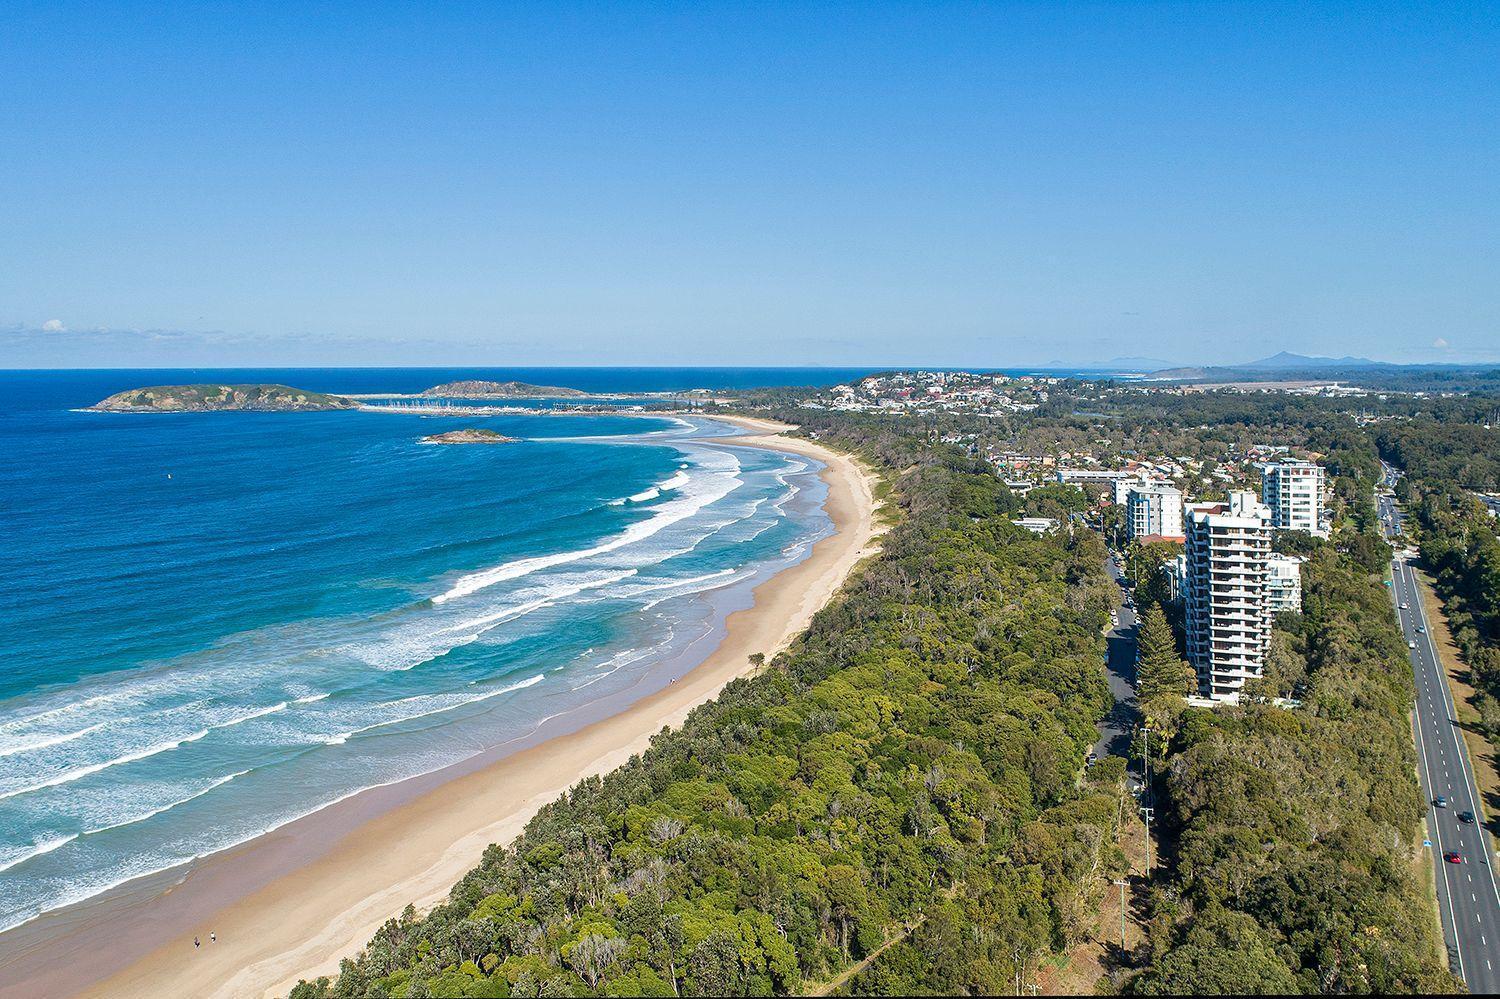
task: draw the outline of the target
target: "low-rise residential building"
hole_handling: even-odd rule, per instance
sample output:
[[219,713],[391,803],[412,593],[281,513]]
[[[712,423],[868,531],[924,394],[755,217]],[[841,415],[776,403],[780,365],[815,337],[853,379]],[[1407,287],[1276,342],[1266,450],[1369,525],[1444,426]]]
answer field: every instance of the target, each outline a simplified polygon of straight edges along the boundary
[[1267,598],[1270,611],[1273,615],[1284,612],[1300,612],[1302,606],[1301,583],[1301,567],[1305,559],[1301,557],[1272,553],[1268,561]]
[[1112,470],[1069,467],[1057,469],[1055,476],[1058,483],[1075,484],[1110,484],[1122,480],[1134,479],[1138,477],[1136,472],[1124,470]]
[[1169,483],[1154,482],[1132,486],[1127,492],[1125,525],[1127,537],[1133,541],[1155,536],[1165,539],[1180,539],[1184,537],[1183,522],[1183,494]]
[[1039,535],[1049,533],[1059,528],[1059,521],[1053,518],[1035,517],[1023,517],[1025,518],[1012,519],[1011,523]]

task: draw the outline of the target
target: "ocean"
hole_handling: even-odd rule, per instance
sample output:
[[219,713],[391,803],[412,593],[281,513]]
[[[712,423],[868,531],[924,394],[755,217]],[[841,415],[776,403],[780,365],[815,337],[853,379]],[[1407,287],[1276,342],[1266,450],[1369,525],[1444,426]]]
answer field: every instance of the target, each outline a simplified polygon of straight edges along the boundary
[[[76,411],[124,388],[158,383],[274,381],[331,392],[410,392],[456,378],[509,378],[609,392],[834,382],[866,372],[833,369],[321,369],[317,370],[0,372],[0,759],[0,929],[255,837],[353,794],[455,764],[522,739],[583,705],[626,703],[667,685],[759,581],[800,559],[829,528],[817,462],[791,455],[709,442],[728,428],[701,418],[521,414],[479,418],[360,412],[305,413],[105,414]],[[479,425],[521,440],[501,446],[423,446],[422,435]]]

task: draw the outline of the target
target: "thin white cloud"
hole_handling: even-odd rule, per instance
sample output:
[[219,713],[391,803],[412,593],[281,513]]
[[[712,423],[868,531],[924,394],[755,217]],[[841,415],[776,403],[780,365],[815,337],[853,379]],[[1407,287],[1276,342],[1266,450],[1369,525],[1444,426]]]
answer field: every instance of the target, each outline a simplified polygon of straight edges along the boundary
[[537,345],[511,341],[481,342],[440,339],[425,335],[399,339],[324,335],[303,331],[276,335],[218,330],[71,328],[57,320],[40,326],[0,325],[0,368],[105,367],[215,367],[336,366],[360,358],[365,363],[402,365],[442,362],[482,365],[494,363],[496,357],[514,358]]

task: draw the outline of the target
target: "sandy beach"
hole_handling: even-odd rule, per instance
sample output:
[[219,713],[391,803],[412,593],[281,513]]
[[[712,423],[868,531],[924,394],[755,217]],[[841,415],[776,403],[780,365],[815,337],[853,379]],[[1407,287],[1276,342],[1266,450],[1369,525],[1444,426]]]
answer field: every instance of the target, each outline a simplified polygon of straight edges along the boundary
[[[269,876],[279,844],[255,842],[203,861],[175,891],[197,899],[178,899],[173,916],[127,913],[134,931],[111,936],[81,930],[73,940],[39,946],[0,981],[0,996],[81,994],[110,997],[175,995],[248,997],[285,994],[299,979],[336,974],[340,959],[356,954],[382,923],[412,904],[422,911],[442,901],[454,883],[477,863],[487,844],[511,842],[537,810],[583,777],[608,772],[647,748],[652,734],[680,723],[693,708],[711,699],[731,680],[749,672],[752,653],[775,654],[791,641],[841,586],[855,565],[877,549],[873,476],[854,459],[816,443],[781,435],[786,427],[766,421],[715,417],[750,431],[730,441],[737,446],[763,447],[806,455],[822,461],[834,533],[816,544],[807,558],[755,587],[753,606],[728,616],[722,641],[696,668],[668,687],[572,733],[551,739],[467,772],[358,822],[321,853],[290,866],[285,859],[296,851],[280,836],[281,865]],[[211,884],[231,885],[258,872],[262,881],[252,891],[225,892],[229,905],[213,906]],[[70,964],[61,954],[87,946],[87,967]]]

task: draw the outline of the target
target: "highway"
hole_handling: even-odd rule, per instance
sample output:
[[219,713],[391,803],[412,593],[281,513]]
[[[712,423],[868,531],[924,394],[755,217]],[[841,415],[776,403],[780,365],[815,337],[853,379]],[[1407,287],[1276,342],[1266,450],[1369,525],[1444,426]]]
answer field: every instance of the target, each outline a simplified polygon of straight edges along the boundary
[[[1481,825],[1464,823],[1458,816],[1467,811],[1483,822],[1473,770],[1456,719],[1456,711],[1432,641],[1413,568],[1399,553],[1393,562],[1392,594],[1401,630],[1407,642],[1416,685],[1415,727],[1419,777],[1428,801],[1427,817],[1434,875],[1444,937],[1449,950],[1450,966],[1476,995],[1500,993],[1500,903],[1488,837]],[[1395,537],[1400,531],[1400,511],[1393,499],[1379,497],[1379,512],[1388,536]],[[1459,854],[1462,863],[1450,863],[1444,858],[1450,851]],[[1432,804],[1440,796],[1446,798],[1446,808]]]

